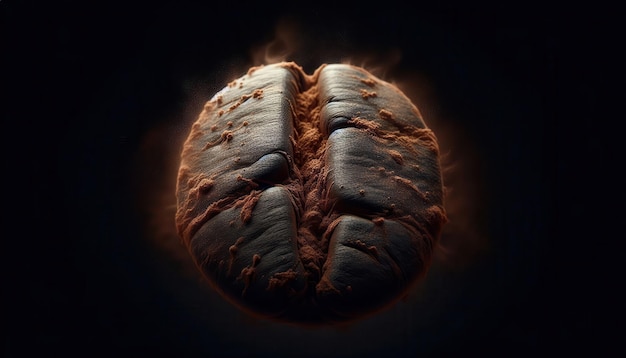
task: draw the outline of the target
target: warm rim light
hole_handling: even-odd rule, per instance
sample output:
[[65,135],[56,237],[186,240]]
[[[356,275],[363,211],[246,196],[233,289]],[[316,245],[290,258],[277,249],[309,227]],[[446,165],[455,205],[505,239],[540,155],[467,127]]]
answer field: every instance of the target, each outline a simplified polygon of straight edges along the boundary
[[[376,76],[397,86],[419,109],[426,123],[436,134],[441,149],[444,184],[446,188],[445,205],[449,222],[444,226],[439,249],[435,253],[435,264],[446,269],[460,269],[475,262],[488,246],[488,240],[481,222],[481,211],[484,205],[481,197],[484,189],[481,185],[479,174],[480,159],[471,138],[466,137],[459,125],[442,117],[433,86],[425,75],[416,71],[400,70],[394,78],[390,74],[402,60],[402,54],[398,49],[382,54],[342,54],[338,62],[360,66]],[[203,105],[213,94],[195,92],[186,101],[186,111],[177,118],[170,118],[146,133],[135,158],[137,164],[133,178],[137,195],[137,207],[144,221],[145,236],[151,244],[178,263],[181,274],[201,277],[177,235],[174,222],[176,208],[175,187],[182,145],[192,124],[197,118]],[[232,80],[246,73],[249,67],[293,60],[305,54],[308,50],[293,23],[286,21],[278,24],[274,39],[268,43],[251,50],[251,61],[248,67],[243,66],[230,78],[224,78],[224,87]],[[319,52],[316,57],[322,59],[337,59],[336,55],[326,56]],[[312,44],[311,49],[320,50],[320,44]]]

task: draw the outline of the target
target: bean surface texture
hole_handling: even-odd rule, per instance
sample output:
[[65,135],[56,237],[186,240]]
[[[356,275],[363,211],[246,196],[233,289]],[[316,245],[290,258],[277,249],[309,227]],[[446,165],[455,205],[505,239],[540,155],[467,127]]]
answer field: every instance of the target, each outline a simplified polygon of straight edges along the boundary
[[392,305],[428,272],[434,248],[446,219],[437,137],[426,125],[414,104],[395,86],[374,76],[362,68],[345,64],[324,64],[308,75],[296,63],[284,62],[251,68],[244,76],[230,83],[208,101],[191,130],[183,147],[177,181],[177,230],[197,266],[215,289],[240,308],[257,315],[278,320],[309,323],[357,320]]

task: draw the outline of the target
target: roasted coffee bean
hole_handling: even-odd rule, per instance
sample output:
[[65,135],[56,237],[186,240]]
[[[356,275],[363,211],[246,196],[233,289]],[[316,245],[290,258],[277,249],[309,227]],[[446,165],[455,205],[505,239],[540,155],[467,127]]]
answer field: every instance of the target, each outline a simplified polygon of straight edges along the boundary
[[259,316],[280,320],[313,323],[354,320],[391,306],[427,273],[435,246],[446,221],[437,138],[424,122],[418,110],[398,88],[358,67],[344,64],[325,64],[309,76],[296,63],[284,62],[251,68],[246,75],[230,83],[207,102],[183,146],[177,184],[177,230],[198,268],[216,289],[237,306]]

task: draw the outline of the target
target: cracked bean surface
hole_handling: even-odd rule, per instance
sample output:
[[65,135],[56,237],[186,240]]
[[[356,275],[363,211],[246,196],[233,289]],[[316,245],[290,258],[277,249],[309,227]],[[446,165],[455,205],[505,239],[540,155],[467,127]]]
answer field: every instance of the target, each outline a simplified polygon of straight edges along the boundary
[[208,101],[191,130],[183,148],[177,182],[177,230],[197,266],[207,279],[224,297],[248,312],[271,319],[307,323],[318,323],[355,320],[386,308],[393,304],[427,273],[433,252],[446,218],[443,202],[443,186],[436,135],[425,124],[419,111],[400,90],[359,67],[343,64],[324,64],[308,75],[296,63],[284,62],[251,68],[247,74],[229,84]]

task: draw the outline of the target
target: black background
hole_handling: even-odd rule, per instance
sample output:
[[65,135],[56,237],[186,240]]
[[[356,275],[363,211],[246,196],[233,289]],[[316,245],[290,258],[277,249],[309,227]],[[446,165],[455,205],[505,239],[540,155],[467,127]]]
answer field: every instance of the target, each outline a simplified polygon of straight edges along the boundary
[[[625,351],[620,299],[623,282],[613,278],[621,262],[616,245],[624,236],[611,228],[618,224],[623,201],[621,174],[611,172],[620,165],[619,134],[611,125],[623,120],[623,112],[610,112],[624,102],[623,79],[623,47],[617,40],[619,13],[610,9],[509,5],[503,8],[442,6],[437,9],[380,3],[337,10],[319,5],[309,7],[237,3],[194,5],[150,4],[143,6],[58,2],[25,4],[4,0],[0,1],[2,68],[6,216],[3,255],[3,333],[0,348],[5,357],[21,357],[37,351],[54,356],[141,354],[161,356],[231,357],[236,356],[392,356],[397,357],[465,355],[514,356],[542,353],[591,353],[613,356]],[[471,160],[454,179],[464,188],[467,213],[455,213],[481,250],[461,266],[436,264],[426,282],[397,307],[348,327],[314,329],[288,326],[247,317],[222,301],[194,275],[170,238],[171,217],[160,215],[164,200],[171,199],[172,167],[178,146],[205,100],[256,62],[254,54],[277,38],[276,28],[287,22],[300,41],[289,57],[310,72],[323,62],[349,61],[385,66],[384,77],[400,81],[423,79],[412,95],[427,120],[440,129],[442,144],[458,160]]]

